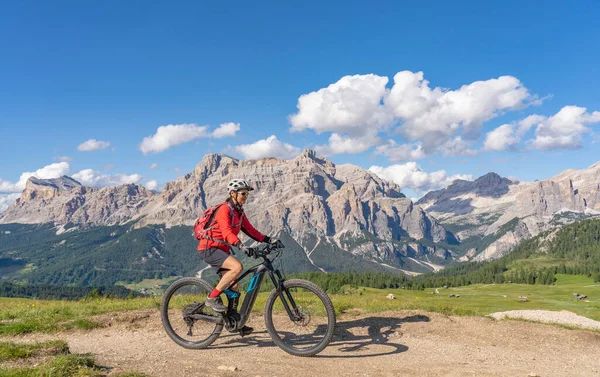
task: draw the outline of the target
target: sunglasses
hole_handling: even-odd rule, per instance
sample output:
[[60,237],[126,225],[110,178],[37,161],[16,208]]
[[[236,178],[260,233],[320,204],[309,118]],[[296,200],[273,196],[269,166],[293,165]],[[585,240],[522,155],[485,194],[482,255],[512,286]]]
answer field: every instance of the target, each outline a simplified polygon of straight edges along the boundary
[[243,197],[247,197],[249,194],[249,192],[238,192],[237,194],[242,196]]

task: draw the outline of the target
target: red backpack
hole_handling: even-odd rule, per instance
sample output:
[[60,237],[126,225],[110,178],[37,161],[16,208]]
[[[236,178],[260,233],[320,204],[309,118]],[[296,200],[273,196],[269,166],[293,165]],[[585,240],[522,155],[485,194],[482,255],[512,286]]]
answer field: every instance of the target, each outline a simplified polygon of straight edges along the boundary
[[231,217],[231,223],[233,227],[234,219],[234,212],[232,206],[227,203],[221,203],[205,210],[203,214],[197,219],[193,227],[193,234],[198,241],[204,238],[210,239],[217,242],[226,244],[226,242],[215,240],[209,236],[209,232],[217,226],[217,225],[210,226],[213,221],[215,215],[217,211],[222,205],[227,204],[230,209]]

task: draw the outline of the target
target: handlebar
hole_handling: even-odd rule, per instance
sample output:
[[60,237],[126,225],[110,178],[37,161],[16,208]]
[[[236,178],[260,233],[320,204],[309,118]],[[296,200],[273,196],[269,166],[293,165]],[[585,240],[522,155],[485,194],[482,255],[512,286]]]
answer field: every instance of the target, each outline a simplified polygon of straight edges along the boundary
[[256,247],[248,248],[248,250],[252,252],[253,257],[256,259],[262,257],[264,258],[272,252],[276,250],[283,248],[281,247],[276,247],[275,245],[267,244],[265,245]]

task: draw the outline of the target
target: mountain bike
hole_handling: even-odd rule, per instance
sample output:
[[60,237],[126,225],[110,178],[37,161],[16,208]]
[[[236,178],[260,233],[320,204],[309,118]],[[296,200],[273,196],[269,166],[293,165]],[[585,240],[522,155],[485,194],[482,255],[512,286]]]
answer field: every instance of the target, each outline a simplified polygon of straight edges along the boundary
[[[262,258],[263,262],[250,268],[232,282],[224,292],[227,299],[227,312],[217,313],[203,303],[213,288],[211,284],[199,278],[189,277],[180,278],[171,284],[164,294],[161,306],[161,317],[164,328],[173,341],[184,348],[193,349],[203,349],[209,347],[220,335],[223,327],[230,332],[239,332],[243,330],[258,296],[265,274],[269,276],[275,287],[266,298],[264,317],[267,330],[274,343],[286,352],[296,356],[313,356],[322,351],[329,343],[333,335],[336,319],[333,304],[323,289],[309,281],[297,279],[286,280],[280,271],[274,268],[273,263],[280,255],[282,250],[270,245],[252,248],[255,259]],[[247,287],[242,305],[238,313],[236,309],[240,294],[232,290],[233,286],[250,274],[253,274]],[[272,259],[268,257],[274,250],[278,252]]]

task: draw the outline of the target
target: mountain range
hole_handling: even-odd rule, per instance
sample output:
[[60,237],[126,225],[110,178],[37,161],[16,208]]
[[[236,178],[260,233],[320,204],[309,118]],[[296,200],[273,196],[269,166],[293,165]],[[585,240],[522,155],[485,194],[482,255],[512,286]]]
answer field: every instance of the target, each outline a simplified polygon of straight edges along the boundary
[[[415,203],[403,195],[399,186],[381,179],[372,172],[353,165],[336,165],[312,151],[306,151],[295,159],[287,160],[274,159],[242,160],[219,154],[207,154],[193,171],[168,184],[158,193],[137,184],[100,188],[86,187],[70,177],[51,179],[30,178],[20,198],[0,216],[0,224],[11,224],[12,228],[0,225],[0,242],[5,237],[7,248],[0,247],[0,258],[29,260],[30,265],[42,264],[41,260],[29,256],[30,250],[23,246],[17,254],[14,244],[6,237],[16,237],[15,231],[18,224],[46,224],[44,228],[58,242],[69,243],[69,238],[94,229],[111,229],[110,236],[92,247],[95,253],[123,247],[126,237],[138,239],[130,234],[145,235],[146,244],[131,248],[133,255],[123,263],[135,264],[155,273],[168,264],[165,255],[171,253],[171,258],[179,258],[177,253],[192,253],[193,239],[184,242],[188,250],[171,250],[174,241],[166,241],[173,232],[188,229],[203,210],[226,199],[226,183],[234,177],[249,180],[256,189],[245,207],[251,221],[260,231],[286,239],[294,255],[294,269],[333,271],[356,268],[411,274],[430,271],[467,261],[499,258],[520,242],[548,229],[581,219],[600,215],[600,163],[581,171],[569,170],[547,180],[521,183],[489,173],[473,181],[456,180],[445,189],[430,192]],[[106,271],[109,262],[99,267],[96,253],[88,262],[80,252],[81,265],[88,265],[96,271]],[[174,263],[170,273],[179,274]],[[60,259],[63,267],[67,261]]]

